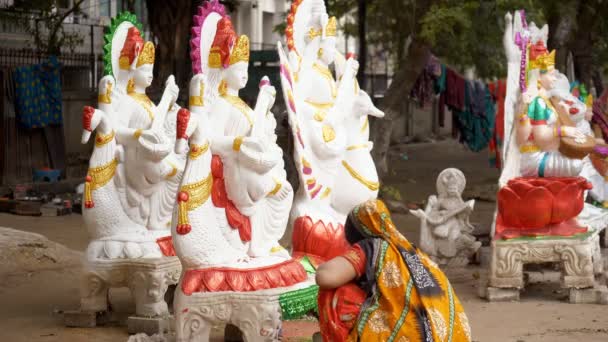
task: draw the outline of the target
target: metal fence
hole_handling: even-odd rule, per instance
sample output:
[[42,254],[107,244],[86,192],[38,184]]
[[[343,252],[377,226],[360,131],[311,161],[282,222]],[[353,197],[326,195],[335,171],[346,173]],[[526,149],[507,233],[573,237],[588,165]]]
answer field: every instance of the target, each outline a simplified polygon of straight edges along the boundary
[[[61,65],[61,78],[63,90],[71,90],[94,89],[98,80],[102,77],[103,69],[102,55],[95,56],[90,54],[76,53],[72,53],[56,56]],[[40,63],[50,57],[31,49],[23,49],[19,50],[11,49],[0,49],[0,67],[16,68]]]

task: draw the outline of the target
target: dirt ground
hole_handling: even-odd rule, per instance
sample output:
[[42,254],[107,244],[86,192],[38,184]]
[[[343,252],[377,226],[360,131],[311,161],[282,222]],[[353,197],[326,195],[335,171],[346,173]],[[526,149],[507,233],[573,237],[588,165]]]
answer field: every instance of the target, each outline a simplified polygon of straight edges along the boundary
[[[19,243],[19,239],[9,237],[16,232],[0,228],[0,341],[58,341],[126,341],[128,336],[124,327],[113,326],[90,329],[64,328],[61,322],[61,311],[78,308],[79,274],[78,263],[87,244],[87,234],[80,215],[35,218],[0,214],[0,226],[39,234],[49,239],[34,236],[35,243]],[[489,303],[477,297],[478,278],[482,268],[472,265],[464,271],[447,272],[469,317],[475,341],[492,342],[513,341],[524,342],[608,341],[608,307],[599,305],[574,305],[565,302],[566,293],[562,292],[557,284],[537,284],[526,290],[520,303]],[[409,145],[396,149],[392,157],[393,173],[385,182],[398,188],[406,203],[421,203],[435,191],[435,180],[439,172],[446,167],[458,167],[466,174],[468,193],[485,192],[493,186],[498,175],[497,171],[489,167],[487,153],[470,153],[454,141],[446,141],[435,144]],[[495,204],[487,201],[477,201],[473,220],[479,233],[488,232]],[[126,315],[132,309],[133,303],[126,288],[111,291],[111,300],[115,311]],[[418,241],[417,220],[411,215],[397,214],[394,219],[407,238],[414,242]],[[44,257],[46,251],[62,255],[59,257]]]

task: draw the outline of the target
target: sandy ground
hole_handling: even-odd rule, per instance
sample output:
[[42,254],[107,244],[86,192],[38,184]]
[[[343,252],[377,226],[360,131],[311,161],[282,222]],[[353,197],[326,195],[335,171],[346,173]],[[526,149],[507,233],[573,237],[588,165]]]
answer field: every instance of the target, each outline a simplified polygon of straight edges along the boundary
[[[124,327],[113,326],[90,329],[64,328],[61,323],[61,311],[78,308],[79,274],[78,263],[87,244],[87,235],[80,215],[54,218],[34,218],[0,214],[0,226],[40,234],[47,238],[33,236],[34,244],[19,245],[21,240],[14,238],[10,242],[0,240],[0,341],[126,341],[128,336]],[[477,279],[481,270],[479,266],[472,266],[463,271],[448,273],[469,317],[475,341],[492,342],[508,341],[523,342],[608,341],[608,307],[597,305],[573,305],[565,302],[566,293],[562,292],[557,284],[537,284],[526,290],[520,303],[489,303],[477,297]],[[394,153],[394,172],[385,182],[399,188],[405,202],[421,203],[433,192],[437,174],[446,167],[459,167],[467,176],[469,190],[485,189],[495,183],[497,172],[489,167],[486,153],[471,154],[454,142],[447,141],[436,144],[409,145]],[[495,203],[478,201],[473,219],[479,233],[488,231]],[[133,303],[126,289],[111,290],[111,301],[116,312],[125,316],[132,309]],[[417,220],[410,215],[395,215],[395,222],[410,240],[418,242]],[[5,239],[11,231],[0,228],[0,239]],[[61,256],[48,258],[41,256],[53,253]],[[22,248],[20,253],[14,254],[15,248]],[[16,272],[16,266],[23,267]]]

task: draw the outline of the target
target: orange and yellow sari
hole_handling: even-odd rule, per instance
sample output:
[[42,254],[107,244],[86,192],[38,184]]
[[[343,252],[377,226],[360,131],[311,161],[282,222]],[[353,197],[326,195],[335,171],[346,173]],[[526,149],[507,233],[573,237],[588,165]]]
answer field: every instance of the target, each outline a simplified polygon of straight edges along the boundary
[[[398,232],[391,219],[390,214],[383,202],[379,200],[369,201],[353,210],[351,219],[358,231],[367,239],[372,239],[370,252],[367,253],[366,270],[367,283],[366,298],[360,306],[354,304],[362,294],[351,283],[332,291],[322,291],[319,296],[319,308],[321,332],[325,342],[357,341],[436,342],[467,342],[472,340],[467,317],[448,279],[433,261],[411,244]],[[347,336],[339,337],[345,333],[336,333],[338,325],[343,332],[346,326],[350,331]],[[353,263],[352,258],[345,255],[347,259]]]

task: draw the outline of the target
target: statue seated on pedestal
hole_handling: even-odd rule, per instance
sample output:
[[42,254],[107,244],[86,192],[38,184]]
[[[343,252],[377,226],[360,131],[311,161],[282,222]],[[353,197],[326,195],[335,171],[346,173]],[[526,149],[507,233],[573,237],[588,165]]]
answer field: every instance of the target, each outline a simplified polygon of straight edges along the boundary
[[469,217],[473,210],[474,200],[464,202],[461,196],[466,184],[464,174],[458,169],[449,168],[441,172],[437,179],[437,190],[438,196],[430,196],[425,210],[412,211],[411,213],[421,219],[421,230],[420,245],[421,249],[440,265],[457,266],[465,266],[469,261],[472,255],[478,250],[481,245],[472,234],[474,226],[470,224]]

